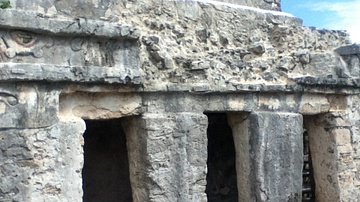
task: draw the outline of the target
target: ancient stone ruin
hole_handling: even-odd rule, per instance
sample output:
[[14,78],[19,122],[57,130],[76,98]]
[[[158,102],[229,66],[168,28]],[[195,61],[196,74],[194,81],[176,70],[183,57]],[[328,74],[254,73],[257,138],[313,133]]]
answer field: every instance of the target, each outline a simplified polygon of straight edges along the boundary
[[360,68],[359,64],[360,46],[350,44],[347,33],[341,31],[321,30],[302,26],[301,20],[280,11],[280,0],[100,0],[10,0],[11,8],[0,9],[0,52],[0,202],[206,202],[250,202],[254,201],[283,202],[315,201],[320,202],[355,202],[360,200]]

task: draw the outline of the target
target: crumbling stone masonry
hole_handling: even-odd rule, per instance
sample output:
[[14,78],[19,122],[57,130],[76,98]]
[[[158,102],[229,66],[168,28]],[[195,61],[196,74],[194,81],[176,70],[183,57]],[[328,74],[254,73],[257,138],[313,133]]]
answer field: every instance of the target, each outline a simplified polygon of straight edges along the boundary
[[[0,10],[0,202],[21,202],[132,201],[137,202],[266,201],[270,202],[289,201],[302,201],[304,189],[309,197],[315,196],[317,202],[355,202],[360,200],[360,69],[359,64],[360,46],[349,44],[348,35],[342,31],[320,30],[302,26],[301,20],[280,11],[280,0],[225,0],[219,1],[159,0],[10,0],[12,8]],[[311,174],[315,188],[304,187],[303,177]],[[311,153],[311,162],[308,152],[304,157],[303,146]]]

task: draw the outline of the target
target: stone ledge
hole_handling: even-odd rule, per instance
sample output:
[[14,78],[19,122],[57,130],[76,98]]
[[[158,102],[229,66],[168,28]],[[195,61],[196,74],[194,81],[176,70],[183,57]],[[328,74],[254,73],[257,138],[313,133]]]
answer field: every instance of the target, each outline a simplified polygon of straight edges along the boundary
[[141,84],[142,82],[138,71],[134,69],[121,69],[112,67],[86,66],[63,66],[59,65],[37,64],[30,64],[8,63],[2,63],[0,66],[0,81],[39,81],[62,82],[67,82],[96,83],[103,82],[101,83],[130,84]]
[[109,38],[139,39],[139,32],[133,27],[129,25],[97,20],[92,20],[81,18],[70,19],[64,18],[60,19],[60,18],[55,19],[55,18],[38,13],[25,11],[7,10],[2,10],[0,13],[0,27],[7,28],[15,29],[19,29],[43,33],[49,34],[60,35],[92,36],[96,36],[100,37]]
[[257,84],[233,83],[232,83],[227,86],[222,86],[222,87],[203,84],[201,85],[179,84],[167,84],[167,91],[172,92],[191,92],[196,94],[207,93],[216,93],[239,92],[293,92],[303,92],[304,90],[303,86],[296,84],[267,84],[263,83]]
[[[262,83],[253,84],[249,83],[230,83],[224,86],[208,85],[203,84],[204,89],[197,89],[193,84],[185,83],[173,83],[145,86],[140,92],[165,92],[169,93],[174,92],[189,92],[193,94],[210,94],[219,93],[223,94],[230,93],[257,93],[261,92],[272,93],[301,93],[305,92],[309,93],[330,94],[351,94],[358,93],[360,85],[358,84],[354,85],[359,79],[354,79],[348,82],[348,85],[338,85],[333,81],[328,81],[316,83],[316,78],[311,79],[307,80],[306,79],[302,80],[298,77],[297,83],[270,84]],[[345,79],[340,79],[341,81],[338,80],[338,82],[346,82]]]
[[303,77],[291,78],[299,84],[302,85],[322,86],[329,86],[335,88],[341,88],[348,87],[359,88],[360,86],[360,78],[326,78],[309,76],[305,76]]

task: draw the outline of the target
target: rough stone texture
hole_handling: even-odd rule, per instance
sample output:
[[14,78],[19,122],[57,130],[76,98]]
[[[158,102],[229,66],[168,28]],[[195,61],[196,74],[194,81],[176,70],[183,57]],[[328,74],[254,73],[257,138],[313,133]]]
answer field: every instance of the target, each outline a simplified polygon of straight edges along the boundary
[[302,155],[302,135],[303,131],[302,124],[302,116],[299,114],[281,113],[261,112],[254,112],[247,116],[243,114],[241,115],[232,114],[229,116],[230,120],[230,125],[232,126],[237,156],[237,160],[239,196],[240,201],[301,201],[302,180],[302,166],[303,162]]
[[[100,1],[80,0],[10,0],[12,8],[0,11],[0,201],[82,201],[82,137],[85,127],[83,119],[102,120],[125,117],[122,123],[126,136],[133,201],[206,201],[207,119],[204,113],[227,113],[233,130],[236,147],[238,191],[240,200],[249,201],[254,198],[259,201],[299,201],[301,185],[301,115],[304,115],[314,155],[317,202],[359,200],[360,178],[359,90],[360,84],[359,45],[350,45],[347,33],[342,31],[322,30],[301,26],[301,20],[280,11],[280,0],[225,0],[219,1],[163,0],[104,0]],[[269,162],[279,162],[281,157],[290,160],[279,164]],[[250,158],[252,154],[263,159]],[[285,181],[278,181],[282,175]],[[280,170],[274,170],[275,164]]]
[[[11,61],[18,59],[17,54],[24,55],[23,60],[41,64],[35,66],[7,64],[3,69],[3,80],[36,80],[123,83],[143,84],[145,91],[161,91],[169,89],[173,86],[183,86],[190,91],[188,83],[194,84],[194,91],[222,91],[226,89],[237,89],[240,84],[271,84],[284,85],[302,83],[305,78],[320,78],[309,84],[335,82],[346,76],[346,65],[342,63],[339,55],[332,50],[347,43],[347,34],[337,31],[317,30],[301,26],[300,20],[282,13],[209,1],[141,1],[105,2],[95,15],[93,8],[99,8],[94,3],[74,2],[68,11],[60,11],[55,14],[59,3],[46,2],[46,6],[34,0],[21,3],[29,7],[26,12],[21,11],[25,6],[15,10],[6,10],[1,13],[2,26],[7,29],[2,38],[9,44],[5,34],[14,29],[34,31],[26,34],[39,38],[36,44],[24,44],[31,47],[24,50],[23,44],[17,44],[19,51],[11,51],[3,58],[14,57]],[[49,58],[46,53],[53,53],[55,67],[43,64],[43,60]],[[76,9],[88,17],[81,17],[72,13],[70,9]],[[248,4],[254,6],[266,2],[258,0]],[[54,49],[60,45],[66,51],[58,52]],[[52,37],[49,34],[64,35],[68,38]],[[141,47],[134,42],[138,36]],[[96,68],[100,65],[114,68]],[[45,35],[37,36],[41,33],[49,33]],[[129,39],[123,43],[121,39]],[[171,90],[182,91],[181,88]],[[118,59],[112,62],[112,58]],[[49,8],[55,9],[50,12]],[[43,11],[38,10],[42,7]]]

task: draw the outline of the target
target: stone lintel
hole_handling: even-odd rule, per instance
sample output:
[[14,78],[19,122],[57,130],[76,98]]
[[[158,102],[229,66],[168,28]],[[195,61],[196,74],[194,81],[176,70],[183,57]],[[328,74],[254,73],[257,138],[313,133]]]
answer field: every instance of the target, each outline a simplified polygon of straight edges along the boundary
[[247,115],[243,115],[229,114],[229,122],[233,130],[234,139],[237,156],[237,167],[239,199],[242,201],[267,201],[271,202],[284,201],[301,201],[303,156],[302,151],[302,139],[303,127],[302,118],[301,114],[287,113],[261,112],[254,112]]
[[59,104],[59,115],[64,117],[68,116],[70,117],[75,116],[84,119],[99,120],[119,118],[122,117],[139,115],[143,110],[142,106],[142,101],[141,96],[137,94],[127,93],[92,93],[79,92],[75,93],[61,94]]

